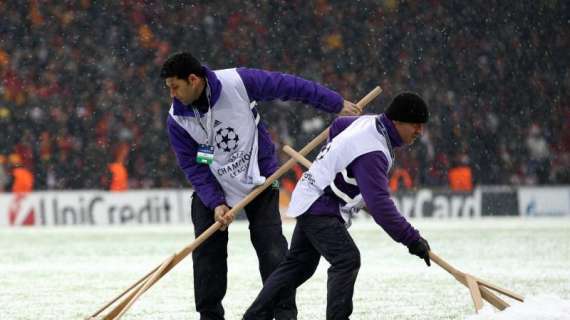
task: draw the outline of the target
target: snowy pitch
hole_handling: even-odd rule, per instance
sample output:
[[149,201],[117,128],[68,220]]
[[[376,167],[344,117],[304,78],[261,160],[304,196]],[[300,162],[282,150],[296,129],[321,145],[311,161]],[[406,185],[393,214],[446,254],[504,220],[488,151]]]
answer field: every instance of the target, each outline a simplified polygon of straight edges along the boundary
[[[422,260],[408,254],[406,248],[393,242],[370,218],[359,221],[349,229],[361,250],[362,264],[355,290],[353,319],[473,319],[570,319],[570,218],[547,220],[509,218],[486,220],[411,220],[430,242],[433,250],[457,268],[525,296],[528,300],[523,304],[513,304],[512,308],[498,313],[488,306],[476,316],[468,290],[437,265],[427,268]],[[167,258],[193,240],[192,226],[160,227],[0,229],[0,319],[82,319],[94,312]],[[191,256],[171,271],[137,301],[122,319],[198,319],[194,311]],[[250,243],[246,222],[235,222],[230,228],[228,291],[224,303],[228,320],[239,319],[261,288],[255,254]],[[324,319],[326,300],[326,261],[322,259],[319,268],[314,276],[298,290],[297,299],[300,319]],[[290,236],[294,223],[285,225],[286,236]]]

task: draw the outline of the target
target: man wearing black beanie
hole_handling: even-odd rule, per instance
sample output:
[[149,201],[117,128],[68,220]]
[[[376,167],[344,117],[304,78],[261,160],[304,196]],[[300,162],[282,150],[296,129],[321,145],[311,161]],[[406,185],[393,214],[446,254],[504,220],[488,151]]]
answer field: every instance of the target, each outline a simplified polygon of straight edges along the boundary
[[421,97],[415,93],[409,92],[403,92],[395,97],[388,108],[385,113],[390,120],[411,123],[426,123],[429,119],[429,113],[427,109],[427,105]]
[[329,133],[329,144],[324,148],[296,186],[293,192],[287,215],[296,218],[297,222],[292,238],[289,254],[265,282],[262,290],[244,316],[245,320],[265,320],[272,319],[271,311],[277,302],[279,294],[292,292],[313,275],[322,255],[331,265],[328,271],[326,320],[344,320],[349,318],[353,310],[352,298],[357,274],[361,263],[359,250],[347,230],[353,215],[365,207],[378,225],[395,241],[407,247],[410,254],[420,257],[429,266],[429,244],[398,210],[391,199],[388,186],[388,173],[394,162],[394,148],[412,144],[422,133],[429,116],[426,104],[420,96],[414,93],[406,92],[397,95],[383,114],[347,117],[339,117],[332,123]]
[[405,144],[411,144],[418,137],[422,134],[425,122],[426,124],[429,119],[429,114],[426,103],[424,101],[418,94],[410,92],[404,92],[397,95],[392,101],[385,113],[385,116],[393,123],[402,139]]

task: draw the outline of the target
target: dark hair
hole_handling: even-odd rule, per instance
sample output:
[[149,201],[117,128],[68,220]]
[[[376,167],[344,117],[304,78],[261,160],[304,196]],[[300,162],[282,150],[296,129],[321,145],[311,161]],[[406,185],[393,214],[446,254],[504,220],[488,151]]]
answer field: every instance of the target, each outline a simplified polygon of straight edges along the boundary
[[164,63],[161,69],[160,73],[160,77],[164,79],[172,77],[176,77],[180,79],[187,79],[190,74],[194,74],[201,77],[205,77],[205,72],[203,67],[199,61],[189,52],[180,52],[174,54],[167,59]]
[[425,102],[418,94],[411,92],[404,92],[397,95],[393,100],[385,112],[387,117],[391,120],[399,121],[409,123],[426,123],[429,119],[429,111]]

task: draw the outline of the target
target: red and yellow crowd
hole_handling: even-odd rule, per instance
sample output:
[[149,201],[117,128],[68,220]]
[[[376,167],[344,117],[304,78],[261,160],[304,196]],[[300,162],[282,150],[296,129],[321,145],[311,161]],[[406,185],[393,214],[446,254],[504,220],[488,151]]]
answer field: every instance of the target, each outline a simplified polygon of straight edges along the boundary
[[[168,145],[165,124],[170,98],[159,76],[159,68],[169,54],[179,50],[189,50],[214,69],[238,65],[293,73],[322,83],[355,101],[379,83],[385,92],[365,111],[379,113],[395,93],[405,89],[419,92],[429,103],[433,120],[416,148],[397,154],[399,167],[392,169],[391,190],[413,189],[419,186],[442,187],[467,192],[477,185],[533,185],[570,183],[570,35],[567,17],[570,4],[564,0],[508,2],[493,1],[439,2],[359,1],[357,6],[353,2],[336,0],[243,2],[239,1],[200,1],[190,4],[137,1],[0,1],[0,191],[163,188],[188,186]],[[294,108],[287,102],[261,104],[260,111],[278,141],[300,148],[323,129],[332,119],[309,108]],[[288,173],[283,185],[293,185],[299,170]]]

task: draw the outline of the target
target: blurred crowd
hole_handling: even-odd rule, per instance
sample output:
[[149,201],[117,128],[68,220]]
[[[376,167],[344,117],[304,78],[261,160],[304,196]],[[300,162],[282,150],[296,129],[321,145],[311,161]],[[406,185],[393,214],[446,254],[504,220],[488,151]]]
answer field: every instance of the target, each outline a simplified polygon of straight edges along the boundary
[[[169,146],[164,124],[171,100],[158,72],[163,61],[174,51],[190,50],[212,69],[244,66],[292,73],[319,82],[341,93],[348,100],[356,101],[379,83],[385,91],[365,112],[380,113],[395,93],[404,90],[416,91],[426,98],[433,114],[424,136],[408,151],[397,154],[397,179],[391,182],[393,189],[425,186],[454,188],[453,173],[458,172],[460,189],[480,185],[521,185],[570,184],[570,58],[569,2],[552,0],[509,2],[495,0],[453,1],[351,1],[329,0],[299,1],[196,1],[192,3],[135,1],[0,1],[0,190],[12,191],[16,176],[31,180],[33,190],[171,188],[188,185]],[[333,118],[296,103],[278,101],[261,104],[260,110],[276,141],[299,148],[326,127]]]

